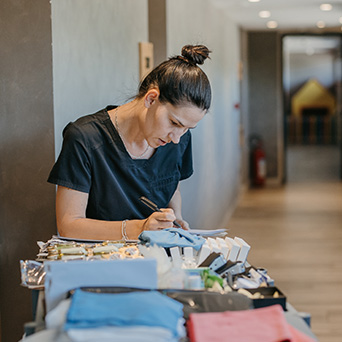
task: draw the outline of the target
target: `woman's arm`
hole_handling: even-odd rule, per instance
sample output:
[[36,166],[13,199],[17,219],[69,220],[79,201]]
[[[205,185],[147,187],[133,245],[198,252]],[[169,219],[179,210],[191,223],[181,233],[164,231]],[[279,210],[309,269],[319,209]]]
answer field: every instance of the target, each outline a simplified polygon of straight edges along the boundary
[[[86,210],[88,199],[88,194],[61,186],[58,186],[56,200],[56,215],[58,232],[62,237],[66,237],[82,239],[105,240],[119,240],[123,238],[122,233],[122,221],[110,221],[98,220],[86,218]],[[140,233],[144,230],[152,230],[163,229],[172,227],[172,222],[176,219],[171,209],[162,209],[162,212],[155,212],[146,219],[140,220],[128,220],[126,223],[126,233],[129,239],[137,239]]]
[[181,225],[183,229],[188,230],[190,229],[188,222],[187,223],[184,219],[183,221],[181,210],[181,203],[182,203],[181,199],[181,195],[179,187],[179,183],[175,192],[168,205],[169,208],[173,209],[174,213],[176,217],[176,222],[180,224]]

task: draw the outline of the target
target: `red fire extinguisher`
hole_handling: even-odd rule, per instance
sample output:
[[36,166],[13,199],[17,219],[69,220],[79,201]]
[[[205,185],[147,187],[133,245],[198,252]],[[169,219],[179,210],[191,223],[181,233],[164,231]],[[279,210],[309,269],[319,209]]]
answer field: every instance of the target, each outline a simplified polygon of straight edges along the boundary
[[251,159],[251,176],[253,185],[258,186],[262,186],[265,184],[266,176],[266,158],[261,139],[259,138],[254,137],[252,140]]

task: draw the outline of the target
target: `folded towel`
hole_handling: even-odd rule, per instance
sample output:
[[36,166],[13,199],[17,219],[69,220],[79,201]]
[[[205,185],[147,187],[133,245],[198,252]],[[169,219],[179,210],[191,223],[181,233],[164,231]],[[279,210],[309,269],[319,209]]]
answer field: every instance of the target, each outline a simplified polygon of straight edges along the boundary
[[180,303],[156,291],[123,293],[119,294],[99,293],[93,293],[84,291],[77,289],[73,296],[64,327],[65,330],[74,329],[92,328],[104,326],[152,326],[164,328],[170,330],[174,336],[179,336],[178,325],[183,316],[183,305]]
[[145,342],[177,342],[179,338],[175,338],[169,330],[163,328],[155,327],[132,326],[128,327],[103,327],[88,329],[74,329],[68,330],[67,334],[73,342]]
[[268,307],[251,310],[239,311],[229,311],[217,313],[199,313],[191,314],[187,325],[189,337],[191,342],[203,342],[222,341],[222,336],[226,337],[228,342],[239,342],[243,341],[254,342],[315,342],[312,338],[302,333],[288,324],[286,320],[281,305],[274,305]]
[[205,242],[205,238],[190,233],[190,232],[180,228],[170,228],[162,230],[154,231],[144,231],[139,235],[139,239],[142,243],[151,245],[155,244],[161,247],[173,247],[177,246],[182,247],[192,247],[196,250],[199,250]]

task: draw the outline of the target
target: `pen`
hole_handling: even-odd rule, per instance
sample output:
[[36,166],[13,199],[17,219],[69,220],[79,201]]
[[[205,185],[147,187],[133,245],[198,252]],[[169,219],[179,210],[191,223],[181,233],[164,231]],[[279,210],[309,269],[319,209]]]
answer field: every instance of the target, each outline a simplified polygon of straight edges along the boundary
[[[144,196],[141,196],[139,200],[147,206],[154,211],[156,211],[161,212],[160,208],[153,202]],[[180,224],[179,224],[175,221],[173,221],[173,223],[176,227],[181,228],[182,228]]]

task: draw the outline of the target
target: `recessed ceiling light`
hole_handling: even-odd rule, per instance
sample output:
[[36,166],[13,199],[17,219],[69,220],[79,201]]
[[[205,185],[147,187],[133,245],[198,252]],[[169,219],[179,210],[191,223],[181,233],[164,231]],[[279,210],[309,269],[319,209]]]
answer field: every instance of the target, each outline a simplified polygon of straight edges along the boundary
[[316,24],[317,27],[320,28],[324,28],[325,26],[325,22],[323,21],[318,21]]
[[260,11],[259,13],[259,17],[264,18],[269,18],[271,15],[270,11]]
[[278,23],[275,21],[268,21],[266,25],[267,25],[268,28],[273,29],[278,27]]
[[305,53],[309,56],[312,56],[315,52],[315,51],[313,47],[307,47],[305,52],[307,52]]
[[247,0],[250,2],[260,2],[260,0]]
[[330,4],[324,3],[326,4],[321,4],[320,7],[321,10],[324,11],[331,11],[332,9],[332,5]]

